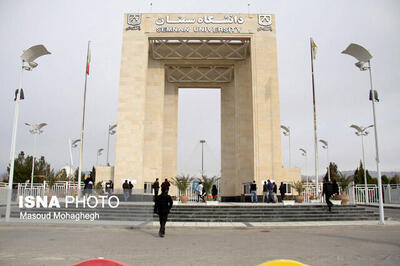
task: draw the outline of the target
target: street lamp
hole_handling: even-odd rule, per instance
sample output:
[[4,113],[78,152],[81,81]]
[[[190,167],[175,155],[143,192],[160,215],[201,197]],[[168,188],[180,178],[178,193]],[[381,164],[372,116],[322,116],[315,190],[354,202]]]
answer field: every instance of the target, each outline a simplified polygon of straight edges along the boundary
[[[372,103],[374,126],[375,141],[376,153],[376,161],[378,177],[379,197],[379,206],[380,220],[380,224],[384,224],[384,211],[383,207],[382,186],[380,166],[378,138],[377,127],[376,115],[375,108],[375,102],[377,99],[377,95],[373,88],[371,68],[370,59],[371,61],[372,55],[365,48],[357,44],[352,43],[341,53],[346,54],[354,57],[359,61],[355,65],[362,71],[369,70],[370,86],[370,94]],[[369,64],[366,67],[366,61]]]
[[301,151],[301,155],[305,157],[305,172],[307,180],[307,186],[309,183],[309,181],[307,173],[307,166],[308,162],[307,155],[307,151],[304,149],[300,148],[299,150]]
[[34,149],[32,162],[31,181],[31,191],[33,187],[34,168],[35,159],[36,147],[36,139],[37,135],[39,135],[44,132],[43,131],[42,128],[47,125],[46,123],[34,124],[25,123],[25,125],[29,126],[32,128],[28,131],[33,135],[34,135]]
[[109,163],[109,147],[110,139],[110,135],[114,135],[116,132],[116,130],[117,124],[113,124],[115,125],[109,125],[108,130],[108,137],[107,152],[107,166],[111,165]]
[[289,127],[282,125],[281,124],[281,129],[283,129],[282,133],[283,133],[284,136],[288,136],[289,140],[289,169],[291,166],[291,148],[290,129]]
[[200,142],[202,146],[202,151],[201,166],[201,174],[203,178],[204,175],[204,143],[206,143],[206,140],[200,140]]
[[75,182],[74,171],[73,163],[72,148],[76,148],[77,147],[79,142],[80,142],[80,139],[76,139],[72,141],[71,140],[70,138],[69,140],[69,144],[70,160],[70,166],[72,170],[72,178],[73,182]]
[[322,139],[318,140],[322,143],[322,148],[326,149],[327,153],[327,157],[328,169],[327,167],[328,171],[328,178],[329,182],[331,180],[330,175],[330,169],[329,154],[329,149],[328,142]]
[[361,127],[353,124],[353,125],[349,126],[353,128],[357,131],[354,133],[358,136],[361,136],[362,147],[362,151],[364,171],[364,176],[365,192],[365,196],[366,204],[370,203],[369,202],[368,189],[367,184],[366,169],[364,152],[364,148],[363,137],[368,135],[369,131],[365,131],[369,128],[373,127],[373,125],[371,125],[367,127]]
[[33,61],[41,56],[51,53],[42,45],[37,45],[31,47],[23,52],[21,56],[21,71],[19,81],[19,86],[15,94],[15,107],[13,124],[13,128],[11,144],[10,159],[10,172],[8,184],[9,189],[10,193],[7,197],[6,220],[7,221],[9,220],[11,207],[11,194],[13,182],[15,153],[18,122],[19,110],[19,101],[23,99],[24,94],[22,88],[23,74],[23,70],[30,71],[39,65]]
[[98,160],[99,156],[101,156],[103,151],[105,150],[102,148],[101,148],[97,150],[97,153],[96,166],[98,165]]

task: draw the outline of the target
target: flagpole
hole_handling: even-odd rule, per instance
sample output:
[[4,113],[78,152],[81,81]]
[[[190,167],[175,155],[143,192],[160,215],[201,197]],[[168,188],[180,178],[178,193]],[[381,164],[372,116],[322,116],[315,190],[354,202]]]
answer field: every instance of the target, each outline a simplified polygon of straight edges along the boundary
[[313,41],[311,37],[310,39],[311,62],[312,82],[313,102],[313,108],[314,128],[314,139],[315,159],[315,176],[316,192],[316,196],[317,198],[319,194],[318,179],[318,152],[317,133],[316,114],[316,105],[315,94],[314,75],[314,71],[313,62],[314,58],[313,49]]
[[83,156],[84,136],[84,128],[85,116],[86,96],[87,86],[88,66],[90,54],[90,39],[88,42],[87,58],[85,76],[84,94],[83,107],[82,120],[81,137],[80,154],[80,158],[78,176],[78,197],[81,197],[81,185],[80,187],[81,182],[82,162]]

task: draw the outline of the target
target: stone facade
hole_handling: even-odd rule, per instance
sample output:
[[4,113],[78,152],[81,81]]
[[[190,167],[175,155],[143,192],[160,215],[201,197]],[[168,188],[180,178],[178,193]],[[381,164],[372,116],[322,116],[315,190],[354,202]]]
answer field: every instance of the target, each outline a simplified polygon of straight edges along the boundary
[[[242,192],[242,184],[256,180],[261,194],[261,181],[270,178],[277,182],[300,180],[300,168],[286,169],[282,167],[279,92],[278,81],[275,15],[241,14],[125,14],[124,21],[118,111],[118,127],[116,143],[115,187],[120,187],[124,179],[136,180],[136,188],[143,188],[145,182],[153,182],[156,176],[162,181],[165,177],[174,177],[177,173],[177,140],[178,88],[221,88],[221,161],[222,173],[221,193],[223,197],[239,196]],[[166,71],[167,68],[176,69],[179,77]],[[213,70],[216,65],[219,69]]]

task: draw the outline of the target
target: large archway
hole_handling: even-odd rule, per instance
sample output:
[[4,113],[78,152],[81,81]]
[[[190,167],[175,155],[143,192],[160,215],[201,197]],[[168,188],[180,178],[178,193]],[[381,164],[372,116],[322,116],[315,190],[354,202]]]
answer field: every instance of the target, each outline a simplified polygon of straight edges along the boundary
[[260,184],[265,178],[272,178],[277,181],[287,181],[301,178],[299,169],[282,169],[277,65],[275,31],[272,15],[249,15],[237,14],[226,16],[219,14],[127,14],[125,18],[119,96],[115,173],[115,186],[119,187],[123,178],[134,179],[140,189],[147,182],[152,182],[155,177],[171,177],[177,175],[177,132],[178,88],[221,88],[221,192],[224,200],[231,200],[242,193],[244,183],[255,180]]

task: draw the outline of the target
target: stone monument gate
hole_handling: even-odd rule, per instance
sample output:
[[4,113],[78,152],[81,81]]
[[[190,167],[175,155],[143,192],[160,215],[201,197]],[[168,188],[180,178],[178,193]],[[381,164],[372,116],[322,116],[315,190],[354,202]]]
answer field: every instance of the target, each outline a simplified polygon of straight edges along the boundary
[[221,193],[224,200],[228,200],[243,193],[243,184],[256,180],[261,194],[261,182],[267,178],[274,179],[276,182],[298,180],[300,176],[300,168],[282,168],[280,119],[275,17],[269,14],[125,14],[124,21],[118,109],[115,170],[114,177],[115,188],[120,188],[124,179],[134,180],[137,188],[142,189],[159,177],[162,182],[165,177],[177,176],[177,142],[178,88],[221,88]]

